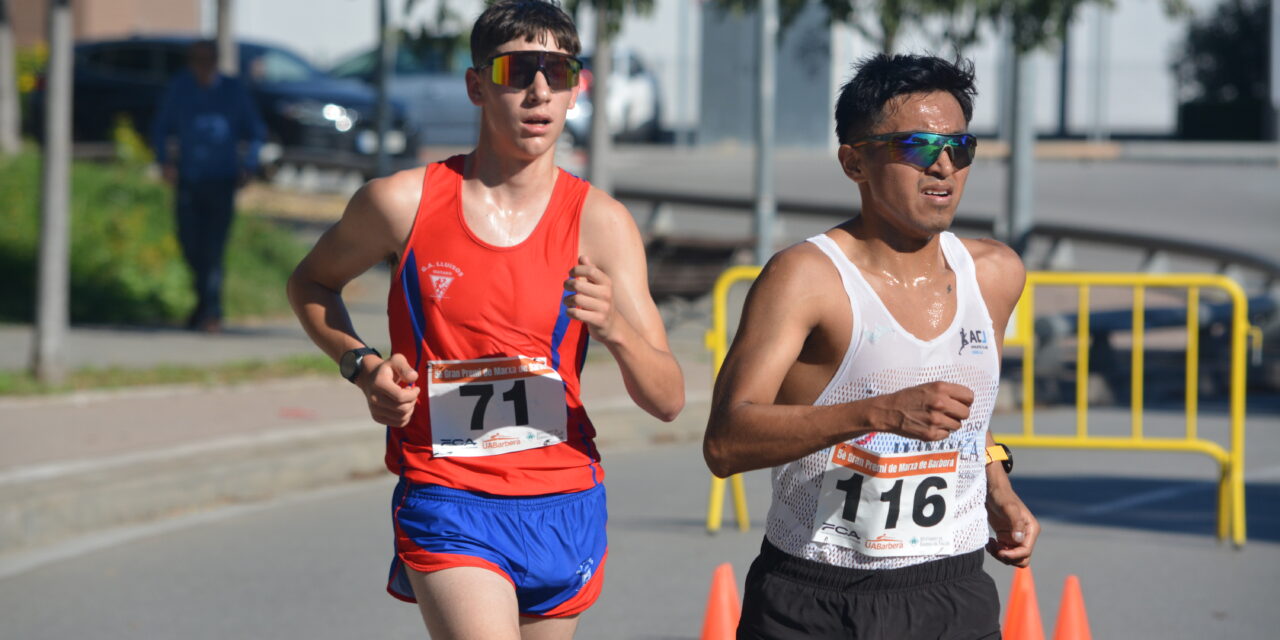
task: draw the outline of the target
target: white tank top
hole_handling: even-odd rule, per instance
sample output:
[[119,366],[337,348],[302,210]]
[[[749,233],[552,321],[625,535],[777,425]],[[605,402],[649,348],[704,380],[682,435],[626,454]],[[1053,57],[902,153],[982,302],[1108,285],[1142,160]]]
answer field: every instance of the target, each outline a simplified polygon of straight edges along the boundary
[[[851,306],[853,330],[847,350],[836,373],[814,404],[820,406],[857,401],[938,380],[964,385],[973,391],[975,400],[961,428],[944,441],[926,442],[884,433],[869,434],[772,469],[773,498],[765,532],[772,545],[794,556],[842,567],[875,570],[899,568],[981,549],[987,542],[985,454],[985,438],[998,387],[999,365],[992,322],[977,282],[973,260],[961,241],[951,233],[943,232],[939,241],[948,266],[956,273],[956,311],[952,325],[931,341],[922,340],[904,330],[841,248],[825,234],[807,239],[829,257],[839,272]],[[915,469],[942,468],[942,472]]]

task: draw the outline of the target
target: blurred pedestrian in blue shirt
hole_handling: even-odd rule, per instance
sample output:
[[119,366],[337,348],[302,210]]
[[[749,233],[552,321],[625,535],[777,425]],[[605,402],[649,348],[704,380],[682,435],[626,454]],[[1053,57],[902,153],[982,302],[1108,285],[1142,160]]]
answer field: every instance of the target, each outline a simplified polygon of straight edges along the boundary
[[[221,295],[224,252],[234,210],[234,193],[257,169],[259,149],[265,136],[265,128],[247,89],[238,79],[224,76],[217,72],[217,49],[214,41],[198,41],[189,48],[189,69],[177,75],[168,87],[158,107],[151,134],[153,147],[165,179],[176,187],[175,205],[179,241],[185,257],[193,272],[198,303],[188,322],[189,328],[210,332],[221,331]],[[177,162],[169,154],[169,137],[175,133],[177,137]]]

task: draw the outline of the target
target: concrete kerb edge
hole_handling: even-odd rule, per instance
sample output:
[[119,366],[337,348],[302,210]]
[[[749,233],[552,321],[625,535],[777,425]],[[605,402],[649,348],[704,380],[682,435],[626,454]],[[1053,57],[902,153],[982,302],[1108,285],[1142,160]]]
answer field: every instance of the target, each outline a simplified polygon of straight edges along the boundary
[[52,464],[10,470],[0,475],[0,549],[5,553],[27,549],[102,530],[235,503],[260,500],[286,492],[312,488],[378,473],[383,467],[384,434],[363,421],[228,439],[104,459]]
[[[259,502],[289,493],[305,491],[386,473],[384,463],[385,429],[369,422],[362,420],[234,437],[106,458],[64,462],[9,469],[0,474],[0,556],[34,551],[78,537],[227,506]],[[663,424],[630,406],[608,404],[592,415],[598,429],[597,446],[607,454],[610,449],[700,440],[708,398],[691,397],[681,419]]]

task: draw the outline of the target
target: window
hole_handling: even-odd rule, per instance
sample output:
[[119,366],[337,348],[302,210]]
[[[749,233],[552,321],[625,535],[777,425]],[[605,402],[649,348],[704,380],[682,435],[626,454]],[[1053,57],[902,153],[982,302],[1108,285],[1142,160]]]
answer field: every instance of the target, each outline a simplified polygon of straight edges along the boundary
[[254,81],[265,83],[299,82],[310,80],[316,75],[316,71],[305,61],[293,54],[279,49],[265,49],[248,62],[247,66]]
[[375,57],[373,51],[368,53],[360,54],[346,60],[335,66],[331,71],[334,76],[346,78],[360,78],[364,79],[371,78],[374,72],[375,66]]
[[98,73],[124,79],[145,80],[160,79],[154,66],[154,48],[130,44],[123,46],[104,46],[90,50],[85,57],[86,66]]

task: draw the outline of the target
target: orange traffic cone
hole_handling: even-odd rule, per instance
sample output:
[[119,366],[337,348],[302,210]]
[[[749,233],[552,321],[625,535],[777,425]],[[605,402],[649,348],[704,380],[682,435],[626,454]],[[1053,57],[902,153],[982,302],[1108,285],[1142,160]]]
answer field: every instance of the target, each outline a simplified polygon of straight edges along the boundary
[[1092,640],[1087,618],[1085,606],[1079,581],[1076,575],[1069,575],[1066,579],[1058,613],[1053,640]]
[[1005,640],[1045,640],[1032,574],[1030,568],[1015,568],[1014,578],[1011,590],[1003,633]]
[[733,640],[736,636],[736,630],[740,619],[741,608],[732,567],[728,562],[718,566],[714,571],[700,640]]

